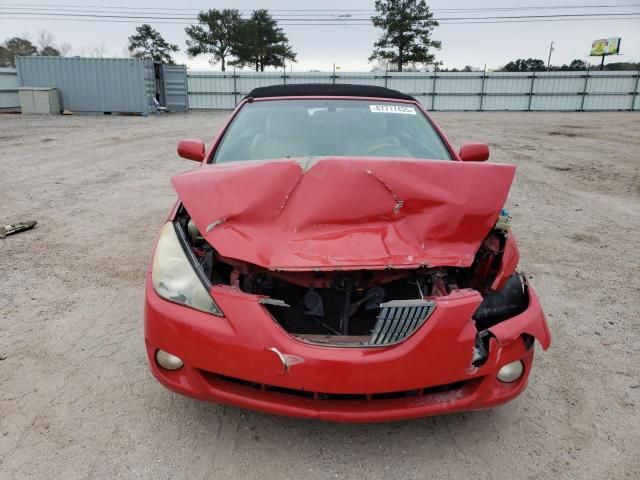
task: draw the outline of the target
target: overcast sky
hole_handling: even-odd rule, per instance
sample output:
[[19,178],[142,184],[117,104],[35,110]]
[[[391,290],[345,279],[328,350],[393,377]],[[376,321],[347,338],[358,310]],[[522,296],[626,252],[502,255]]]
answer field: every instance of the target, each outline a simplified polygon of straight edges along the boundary
[[[567,63],[576,58],[586,61],[592,40],[609,37],[622,37],[621,56],[609,57],[609,61],[640,61],[640,0],[546,0],[533,1],[519,0],[434,0],[428,2],[436,17],[472,17],[563,14],[606,14],[610,17],[589,17],[590,21],[571,21],[565,18],[560,21],[532,23],[443,24],[436,28],[433,37],[442,42],[442,49],[436,54],[446,67],[461,67],[469,65],[494,69],[515,58],[528,57],[547,59],[550,41],[555,41],[552,64]],[[87,55],[95,45],[103,45],[108,56],[124,56],[128,38],[138,23],[151,23],[170,42],[178,44],[182,50],[176,56],[177,63],[185,63],[193,70],[211,70],[207,57],[188,58],[184,52],[185,40],[184,26],[190,22],[187,17],[182,24],[163,23],[159,20],[134,19],[134,23],[92,22],[79,17],[80,21],[9,18],[8,12],[14,12],[13,17],[26,16],[18,12],[45,12],[38,5],[49,5],[53,8],[95,9],[102,7],[140,8],[139,12],[128,10],[130,15],[188,14],[196,10],[208,8],[269,9],[274,11],[274,16],[301,13],[283,11],[289,9],[327,9],[339,14],[338,10],[373,10],[373,0],[273,0],[266,2],[251,0],[236,0],[180,2],[165,0],[141,0],[137,1],[113,0],[72,0],[50,3],[46,0],[30,0],[6,2],[0,0],[0,42],[7,37],[29,35],[33,41],[41,29],[49,30],[58,42],[68,42],[76,49],[71,53]],[[293,48],[298,53],[298,62],[292,66],[295,71],[307,71],[311,69],[330,70],[334,62],[344,71],[368,71],[372,66],[367,60],[379,31],[370,25],[363,25],[283,26]],[[534,7],[554,7],[546,10],[452,12],[450,9]],[[635,19],[613,20],[611,14],[639,12]],[[584,8],[562,9],[558,7],[606,4],[609,8]],[[189,10],[161,10],[179,8]]]

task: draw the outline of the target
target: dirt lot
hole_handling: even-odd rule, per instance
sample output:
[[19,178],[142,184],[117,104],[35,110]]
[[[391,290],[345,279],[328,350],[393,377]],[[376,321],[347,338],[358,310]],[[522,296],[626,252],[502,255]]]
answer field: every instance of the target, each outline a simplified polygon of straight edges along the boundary
[[176,141],[183,137],[211,138],[227,112],[153,117],[40,117],[0,116],[0,223],[37,218],[38,228],[0,240],[0,356],[0,435],[0,478],[271,478],[483,478],[570,479],[639,478],[640,454],[640,114],[441,113],[434,115],[458,146],[463,139],[489,141],[495,162],[516,162],[519,171],[508,202],[523,257],[521,267],[531,275],[545,309],[554,337],[551,350],[539,354],[528,388],[518,400],[493,410],[381,425],[338,425],[276,417],[182,398],[162,388],[147,371],[142,332],[142,297],[145,268],[153,241],[175,197],[169,179],[174,174],[197,166],[175,156]]

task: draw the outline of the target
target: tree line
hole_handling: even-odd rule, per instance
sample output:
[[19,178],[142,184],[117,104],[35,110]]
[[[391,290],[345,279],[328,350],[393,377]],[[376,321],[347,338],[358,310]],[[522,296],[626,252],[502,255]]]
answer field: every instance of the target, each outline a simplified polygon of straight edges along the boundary
[[8,38],[0,45],[0,67],[15,67],[15,56],[31,56],[35,55],[48,56],[58,56],[65,55],[71,49],[70,45],[65,43],[58,45],[54,44],[54,39],[53,35],[43,30],[39,32],[35,45],[30,39],[18,37]]
[[[564,64],[560,66],[551,65],[548,67],[542,59],[526,58],[528,59],[521,58],[507,63],[498,71],[511,72],[531,72],[554,71],[583,71],[589,69],[589,64],[580,59],[574,59],[568,64]],[[640,70],[640,62],[614,62],[604,65],[603,70],[613,71],[628,70]]]
[[[295,62],[297,57],[286,35],[266,9],[254,10],[248,18],[243,18],[238,9],[211,9],[199,12],[196,24],[186,27],[186,52],[190,58],[208,54],[212,66],[218,64],[223,72],[230,66],[241,68],[248,67],[260,72],[269,67],[283,68],[287,62]],[[433,51],[441,48],[441,43],[431,38],[432,31],[438,25],[424,0],[376,0],[375,7],[377,14],[371,18],[374,25],[383,31],[375,43],[370,59],[389,63],[400,72],[407,66],[414,67],[419,64],[431,64],[436,60]],[[128,51],[131,56],[167,63],[174,63],[173,54],[179,51],[179,46],[166,41],[158,31],[147,23],[136,28],[136,32],[128,38]],[[0,48],[0,66],[15,66],[15,56],[47,55],[54,56],[65,54],[57,48],[38,49],[27,39],[16,37],[5,41]]]
[[[241,68],[247,66],[260,72],[268,67],[283,68],[286,61],[296,61],[296,55],[289,44],[288,38],[267,10],[263,9],[254,10],[246,20],[237,9],[212,9],[198,13],[198,23],[185,28],[187,52],[191,58],[201,55],[208,55],[212,66],[219,63],[223,72],[229,65]],[[134,57],[143,58],[166,63],[175,63],[171,54],[179,50],[178,45],[167,43],[159,32],[146,23],[136,28],[136,34],[129,37],[129,50]]]
[[[219,64],[223,72],[230,66],[264,71],[266,67],[284,68],[286,63],[296,61],[297,55],[293,50],[285,33],[266,9],[255,10],[245,19],[238,9],[211,9],[202,11],[197,15],[197,23],[186,27],[186,52],[190,58],[207,55],[212,66]],[[373,25],[383,31],[375,42],[368,61],[377,62],[372,70],[393,72],[414,71],[427,68],[442,71],[481,71],[482,69],[468,65],[459,70],[443,68],[443,62],[436,60],[435,51],[441,48],[441,42],[432,38],[433,30],[439,26],[425,0],[375,0],[376,15],[371,17]],[[170,64],[174,63],[173,55],[180,50],[178,45],[167,42],[157,30],[147,23],[137,27],[134,34],[128,37],[127,54],[136,58],[147,59]],[[29,39],[17,37],[7,39],[0,47],[0,66],[15,66],[15,57],[36,55],[65,56],[71,49],[68,44],[55,45],[51,35],[42,32],[35,45]],[[547,70],[543,59],[521,58],[509,62],[497,71],[526,72]],[[567,64],[548,67],[553,71],[586,70],[589,66],[579,58]],[[605,65],[605,70],[635,70],[640,67],[638,63],[618,62]],[[104,53],[104,46],[94,48],[90,54],[101,57]]]
[[106,46],[103,44],[94,45],[90,47],[83,47],[75,50],[69,42],[55,42],[55,37],[49,32],[45,30],[39,30],[37,37],[34,41],[27,35],[23,37],[14,37],[5,39],[0,45],[0,67],[15,67],[17,56],[69,56],[73,50],[77,56],[87,56],[97,58],[103,58],[106,53]]
[[257,71],[263,71],[267,67],[283,68],[287,61],[296,62],[296,54],[289,44],[288,38],[267,10],[263,9],[254,10],[248,19],[243,19],[238,9],[227,9],[219,10],[213,9],[206,11],[200,12],[198,16],[198,24],[189,26],[184,30],[188,38],[186,42],[188,56],[193,57],[200,55],[211,55],[210,64],[220,63],[221,70],[225,71],[227,64],[236,67],[249,67]]
[[[198,13],[198,24],[185,28],[187,53],[191,57],[210,55],[210,64],[220,64],[221,70],[225,71],[228,65],[241,68],[246,67],[262,72],[266,67],[283,68],[286,62],[295,62],[297,56],[290,45],[287,36],[266,9],[254,10],[249,18],[244,19],[238,9],[212,9]],[[438,26],[425,0],[376,0],[375,7],[377,14],[371,18],[374,25],[383,31],[375,43],[369,61],[379,60],[390,63],[401,72],[406,65],[431,64],[436,60],[433,51],[441,48],[441,42],[431,38],[432,31]],[[129,49],[135,56],[172,63],[171,53],[179,50],[178,46],[166,43],[158,32],[149,25],[142,25],[136,29],[137,34],[129,38]]]

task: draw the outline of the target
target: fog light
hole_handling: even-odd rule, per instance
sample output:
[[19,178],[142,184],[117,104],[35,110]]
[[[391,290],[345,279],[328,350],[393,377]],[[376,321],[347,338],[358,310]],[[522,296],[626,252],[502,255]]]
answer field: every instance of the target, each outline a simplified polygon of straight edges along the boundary
[[498,380],[507,383],[513,382],[519,379],[522,375],[524,370],[524,364],[520,360],[513,362],[501,367],[497,375]]
[[159,366],[167,370],[177,370],[183,366],[183,362],[180,358],[165,351],[158,349],[155,356],[157,362]]

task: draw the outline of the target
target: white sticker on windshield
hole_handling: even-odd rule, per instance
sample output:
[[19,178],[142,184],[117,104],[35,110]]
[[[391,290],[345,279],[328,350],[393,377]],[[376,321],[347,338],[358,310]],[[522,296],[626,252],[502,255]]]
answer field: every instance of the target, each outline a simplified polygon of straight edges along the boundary
[[416,115],[416,111],[415,111],[414,107],[410,106],[392,105],[369,105],[371,112],[376,113],[390,113],[403,114]]

